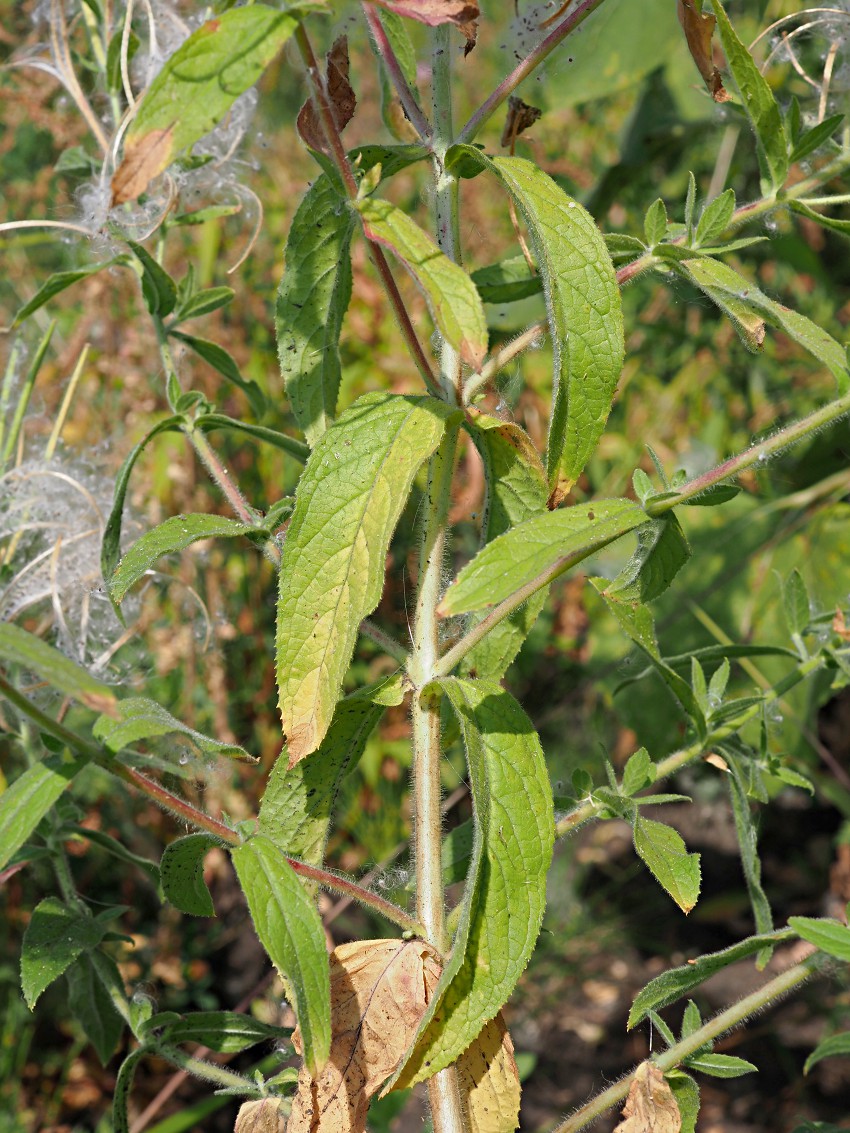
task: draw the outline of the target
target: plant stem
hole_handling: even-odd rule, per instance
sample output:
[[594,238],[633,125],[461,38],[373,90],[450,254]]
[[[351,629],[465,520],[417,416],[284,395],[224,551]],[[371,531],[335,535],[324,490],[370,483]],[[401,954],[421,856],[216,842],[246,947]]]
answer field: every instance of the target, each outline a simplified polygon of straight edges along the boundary
[[[726,722],[710,731],[704,739],[700,739],[661,760],[656,767],[656,782],[668,777],[683,767],[696,760],[718,743],[735,734],[749,722],[759,717],[766,706],[780,699],[793,687],[822,666],[821,660],[816,657],[801,664],[766,693],[764,698],[746,708],[734,719]],[[585,822],[597,816],[604,808],[602,804],[598,804],[590,797],[572,810],[556,823],[556,837],[564,837],[570,834]]]
[[457,143],[471,143],[481,128],[516,88],[523,81],[537,68],[560,43],[594,11],[602,4],[603,0],[584,0],[562,20],[496,88],[493,92],[470,118],[456,139]]
[[149,1052],[156,1054],[189,1073],[195,1076],[214,1083],[220,1088],[236,1088],[250,1096],[260,1096],[255,1082],[220,1065],[190,1056],[179,1048],[163,1043],[151,1043],[148,1047]]
[[[785,971],[708,1022],[688,1037],[652,1060],[661,1071],[669,1071],[698,1050],[700,1046],[712,1041],[743,1022],[746,1018],[767,1007],[772,1003],[803,983],[816,973],[820,961],[815,956]],[[551,1133],[576,1133],[626,1097],[632,1082],[632,1074],[602,1092],[555,1128]]]
[[414,93],[409,86],[380,18],[369,3],[363,2],[361,6],[370,35],[392,82],[407,117],[423,141],[429,143],[432,133],[431,126],[421,109]]
[[[294,34],[294,39],[303,61],[331,157],[341,177],[347,193],[351,199],[356,199],[358,188],[352,167],[345,151],[316,57],[303,24],[299,24]],[[366,240],[370,255],[392,306],[396,318],[412,357],[429,391],[439,397],[440,391],[390,269],[382,248],[370,240]]]

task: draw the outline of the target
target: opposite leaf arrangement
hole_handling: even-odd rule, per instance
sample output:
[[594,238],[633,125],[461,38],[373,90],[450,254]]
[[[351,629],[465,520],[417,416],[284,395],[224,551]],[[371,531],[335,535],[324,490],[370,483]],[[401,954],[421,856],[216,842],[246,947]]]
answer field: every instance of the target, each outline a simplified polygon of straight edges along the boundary
[[[850,929],[836,920],[796,917],[777,930],[761,883],[750,798],[767,801],[763,773],[805,788],[806,780],[746,735],[789,688],[818,672],[850,682],[850,648],[843,620],[813,616],[800,573],[790,574],[784,589],[790,646],[719,646],[688,657],[664,657],[650,609],[691,555],[679,511],[732,499],[737,476],[850,413],[850,370],[845,347],[809,319],[769,297],[721,257],[759,241],[738,233],[779,209],[844,232],[849,224],[823,214],[825,190],[850,168],[850,140],[840,115],[808,121],[795,100],[784,111],[719,1],[679,0],[687,43],[711,96],[752,130],[760,163],[762,197],[739,206],[731,188],[700,205],[692,175],[680,220],[671,222],[663,200],[649,206],[642,235],[602,235],[590,213],[535,163],[512,152],[536,112],[511,94],[586,19],[615,42],[624,6],[619,0],[577,0],[540,16],[540,36],[516,67],[460,129],[453,128],[452,71],[474,66],[478,5],[458,0],[363,3],[361,13],[380,72],[384,121],[396,140],[346,151],[340,135],[356,108],[344,38],[332,44],[325,71],[316,59],[306,22],[327,14],[321,2],[225,7],[197,27],[134,98],[128,65],[139,45],[129,6],[122,28],[89,0],[83,0],[119,112],[104,171],[121,147],[106,221],[115,254],[103,262],[53,275],[16,315],[17,327],[59,293],[94,272],[127,267],[136,277],[155,329],[170,410],[124,460],[104,532],[101,566],[115,609],[161,557],[210,538],[247,537],[279,570],[275,669],[285,750],[271,771],[256,821],[228,824],[206,814],[155,779],[137,748],[155,737],[175,734],[207,756],[252,760],[245,750],[187,728],[159,704],[141,695],[123,696],[39,637],[13,624],[0,624],[1,690],[22,732],[44,745],[30,767],[0,796],[0,869],[52,855],[61,887],[34,910],[24,939],[22,988],[31,1007],[50,983],[66,976],[71,1009],[104,1060],[128,1026],[137,1043],[123,1062],[115,1087],[114,1130],[129,1130],[128,1097],[137,1063],[153,1053],[245,1099],[236,1129],[365,1130],[372,1098],[425,1082],[436,1133],[508,1133],[519,1125],[520,1081],[502,1011],[536,947],[554,842],[592,819],[621,818],[633,828],[634,851],[685,914],[697,904],[701,866],[673,826],[643,816],[644,805],[683,799],[654,787],[709,754],[724,767],[757,932],[735,946],[661,974],[636,997],[629,1024],[650,1019],[668,1047],[556,1127],[573,1133],[625,1098],[620,1133],[693,1131],[700,1105],[696,1073],[726,1078],[756,1070],[750,1062],[713,1051],[717,1037],[836,961],[850,962]],[[275,315],[278,355],[291,411],[307,443],[278,429],[224,415],[198,391],[182,389],[171,347],[179,344],[198,355],[247,397],[255,418],[266,413],[267,396],[222,346],[181,329],[190,320],[228,305],[233,291],[217,286],[198,290],[191,273],[175,281],[163,267],[164,238],[153,253],[121,227],[127,210],[159,186],[206,163],[193,149],[232,112],[288,40],[303,61],[310,97],[298,117],[298,131],[321,170],[292,218]],[[621,287],[644,273],[687,282],[731,320],[745,348],[758,351],[768,325],[806,349],[832,375],[838,394],[810,413],[701,475],[668,477],[653,454],[658,479],[634,472],[633,491],[621,498],[591,499],[579,483],[605,429],[625,359]],[[77,893],[61,846],[73,834],[100,840],[106,849],[149,872],[166,899],[189,915],[215,912],[203,875],[205,854],[226,846],[256,928],[297,1014],[299,1066],[251,1079],[182,1049],[185,1043],[233,1053],[290,1033],[235,1012],[157,1013],[128,996],[115,957],[119,909],[96,913]],[[602,604],[643,655],[687,724],[681,749],[655,760],[642,748],[602,782],[577,771],[571,795],[556,800],[537,731],[502,681],[545,603],[550,582],[616,542],[631,536],[634,550],[615,579],[591,578]],[[340,781],[355,765],[387,709],[406,703],[411,718],[414,913],[325,868],[324,856]],[[363,394],[341,411],[339,342],[352,292],[352,242],[363,237],[424,386],[422,391]],[[193,513],[169,519],[123,549],[120,529],[134,464],[164,432],[183,434],[233,508],[235,518]],[[65,794],[89,764],[161,803],[196,829],[169,845],[157,867],[62,811]],[[764,966],[778,943],[806,940],[812,953],[705,1023],[692,1001],[677,1038],[657,1014],[719,970],[747,956]],[[248,503],[212,449],[206,435],[218,429],[277,447],[304,466],[295,493],[262,512]],[[548,335],[553,363],[545,453],[518,423],[486,410],[495,377],[535,339]],[[459,183],[473,178],[503,194],[525,254],[469,273],[460,266]],[[409,649],[369,620],[381,601],[388,551],[411,498],[420,501],[420,553]],[[479,549],[446,585],[450,519],[463,433],[480,456],[486,485]],[[359,900],[404,936],[342,945],[329,954],[315,896],[320,886]],[[443,839],[441,760],[458,739],[465,752],[472,823]],[[429,166],[436,212],[436,238],[380,193],[396,173]],[[510,304],[543,292],[547,319],[489,354],[488,303]],[[733,660],[772,653],[787,663],[786,676],[753,696],[728,696]],[[393,674],[344,696],[344,682],[362,634],[386,650]],[[412,276],[436,326],[437,365],[423,346],[390,265]],[[26,693],[21,675],[31,674],[77,702],[80,727],[67,726]],[[226,214],[226,206],[184,209],[173,180],[159,234]],[[481,128],[510,99],[509,154],[489,154],[475,141]],[[430,36],[432,114],[422,109],[414,42]],[[850,1034],[826,1040],[809,1061],[850,1051]],[[463,898],[447,915],[446,886],[463,880]],[[57,37],[67,47],[64,6],[51,9]],[[30,369],[30,389],[50,341],[49,329]],[[727,70],[721,74],[711,45],[717,35]]]

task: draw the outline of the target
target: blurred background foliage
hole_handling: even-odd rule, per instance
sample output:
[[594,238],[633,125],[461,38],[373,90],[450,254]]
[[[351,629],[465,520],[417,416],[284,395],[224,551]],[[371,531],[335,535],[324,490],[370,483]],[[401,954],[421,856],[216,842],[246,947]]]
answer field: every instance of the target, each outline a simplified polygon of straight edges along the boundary
[[[541,946],[510,1008],[510,1024],[526,1079],[522,1129],[541,1130],[647,1053],[647,1032],[626,1035],[624,1020],[634,991],[669,963],[728,945],[752,929],[726,792],[715,768],[699,767],[679,777],[694,804],[664,811],[703,858],[704,896],[687,921],[636,863],[625,826],[598,823],[558,846]],[[760,195],[755,151],[745,123],[705,96],[678,27],[673,0],[608,0],[599,19],[568,40],[521,93],[544,114],[516,145],[591,209],[605,232],[641,233],[645,209],[659,194],[681,221],[689,170],[705,198],[731,185],[742,202]],[[751,355],[709,302],[680,281],[654,273],[624,289],[628,359],[607,433],[575,491],[575,498],[626,494],[635,468],[654,474],[648,443],[666,467],[695,474],[825,400],[832,391],[823,370],[781,334],[771,332],[760,355]],[[662,650],[670,656],[726,641],[787,644],[778,581],[799,567],[818,613],[830,612],[850,592],[850,432],[844,423],[745,478],[742,495],[722,508],[690,508],[682,519],[695,554],[656,608]],[[270,565],[248,545],[208,543],[163,566],[132,606],[129,635],[105,616],[87,626],[86,657],[108,655],[112,675],[160,702],[192,727],[249,748],[268,770],[281,749],[273,673],[275,582]],[[13,497],[33,483],[71,374],[89,344],[55,457],[69,478],[107,496],[120,460],[167,409],[156,342],[131,272],[114,269],[84,279],[24,323],[17,340],[22,369],[53,317],[56,330],[33,395],[14,476],[2,486],[4,614],[49,634],[55,612],[16,558]],[[198,205],[238,205],[234,215],[168,231],[163,261],[177,279],[192,268],[200,287],[231,284],[235,301],[198,324],[268,396],[263,424],[293,430],[277,365],[272,316],[287,228],[315,168],[292,129],[305,90],[294,55],[285,53],[263,78],[258,105],[237,154],[197,182]],[[682,721],[656,677],[648,675],[582,575],[562,579],[507,680],[541,732],[556,789],[581,768],[599,778],[603,754],[619,767],[640,743],[657,759],[682,742]],[[222,856],[207,859],[219,917],[195,920],[161,907],[150,881],[78,836],[68,842],[76,886],[93,901],[125,906],[123,977],[163,1010],[248,1005],[264,1019],[287,1018]],[[760,809],[765,884],[780,923],[791,913],[823,915],[850,899],[850,700],[821,681],[797,687],[764,724],[769,749],[813,780],[814,796],[771,782],[774,805]],[[68,1015],[60,983],[29,1013],[20,997],[14,963],[28,911],[52,883],[36,861],[0,889],[0,1132],[108,1130],[115,1061],[103,1069]],[[0,3],[0,168],[4,221],[47,218],[81,222],[100,208],[88,131],[55,77],[23,64],[48,36],[50,4]],[[804,1080],[801,1062],[821,1035],[850,1022],[850,987],[819,984],[724,1046],[760,1065],[760,1075],[705,1086],[700,1133],[759,1133],[849,1117],[850,1074],[846,1060],[825,1060]],[[393,709],[341,792],[328,860],[403,900],[409,893],[406,715]],[[781,212],[747,233],[768,239],[730,258],[739,271],[846,342],[850,310],[850,258],[843,237]],[[416,377],[361,242],[354,245],[354,297],[343,334],[343,404],[373,389],[416,390]],[[819,75],[835,42],[829,111],[850,114],[850,19],[838,14],[784,48],[774,32],[756,49],[778,96],[814,113],[820,95],[795,66]],[[150,444],[133,475],[130,498],[136,531],[180,512],[227,511],[182,438],[167,433]],[[105,253],[72,233],[32,229],[1,234],[0,322],[7,324],[51,272],[84,266]],[[178,831],[172,819],[89,772],[67,806],[67,821],[110,834],[138,854],[155,860]],[[523,52],[552,7],[520,2],[520,19],[486,4],[477,48],[457,69],[458,122]],[[227,1129],[234,1107],[152,1061],[136,1077],[137,1130]],[[376,73],[354,3],[337,3],[332,18],[313,22],[320,47],[347,31],[359,109],[345,136],[351,145],[383,138]],[[484,177],[462,183],[461,236],[469,268],[492,263],[519,251],[504,202]],[[278,450],[223,432],[212,441],[250,502],[265,509],[295,487],[299,466]],[[260,769],[189,762],[171,767],[183,790],[210,810],[239,819],[255,815],[264,780]],[[503,371],[491,407],[520,421],[543,447],[552,355],[544,342]],[[415,504],[393,543],[379,618],[404,641],[415,578]],[[483,477],[469,445],[454,510],[457,564],[476,547]],[[255,420],[246,397],[188,351],[178,359],[181,379],[233,417]],[[792,0],[730,0],[728,10],[745,42],[801,6]],[[428,224],[429,194],[424,168],[414,166],[386,184],[387,195]],[[494,345],[543,315],[542,299],[488,309]],[[384,932],[367,914],[321,898],[335,941]],[[460,751],[452,749],[444,767],[451,828],[470,814]],[[373,1130],[419,1128],[415,1098],[373,1106]],[[386,672],[387,660],[364,639],[348,679],[352,689]],[[781,676],[781,662],[768,657],[733,673],[739,694]],[[742,992],[752,968],[706,986],[700,1006],[710,1011]],[[43,495],[53,541],[71,526],[78,500]],[[95,589],[96,549],[69,564],[69,592]],[[78,16],[69,26],[83,86],[95,87]],[[2,775],[14,778],[27,752],[1,733]],[[193,6],[156,3],[157,24],[175,36],[173,15],[198,15]],[[417,327],[429,326],[422,297],[400,279]],[[587,572],[612,575],[629,549],[598,557]],[[480,140],[498,152],[501,119]]]

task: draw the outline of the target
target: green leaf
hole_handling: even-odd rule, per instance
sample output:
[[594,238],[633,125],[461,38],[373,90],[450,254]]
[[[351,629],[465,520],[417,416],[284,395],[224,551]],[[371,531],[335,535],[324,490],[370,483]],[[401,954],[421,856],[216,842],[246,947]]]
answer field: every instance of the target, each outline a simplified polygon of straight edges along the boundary
[[[525,431],[518,425],[469,410],[466,427],[481,456],[484,469],[486,491],[480,541],[485,545],[517,524],[533,516],[545,513],[548,490],[546,474],[536,449]],[[462,674],[496,680],[501,679],[527,637],[546,600],[546,591],[542,590],[492,629],[490,633],[465,656],[462,666]]]
[[309,448],[301,441],[277,430],[249,423],[217,413],[203,414],[195,419],[194,426],[206,432],[221,429],[228,429],[246,434],[278,448],[292,456],[301,463],[305,463],[309,454]]
[[846,220],[829,217],[811,208],[802,202],[792,201],[788,203],[791,210],[812,220],[824,227],[850,238],[850,220]]
[[209,917],[216,916],[211,894],[203,877],[203,864],[206,853],[213,848],[221,845],[220,841],[210,834],[196,833],[178,839],[170,844],[163,853],[160,869],[163,892],[167,900],[183,912],[193,916]]
[[0,663],[6,666],[15,665],[34,673],[64,695],[74,698],[93,710],[104,712],[113,712],[117,703],[114,693],[107,685],[93,676],[85,669],[40,638],[13,624],[0,622]]
[[638,815],[635,819],[633,832],[635,850],[662,886],[686,914],[695,906],[699,894],[700,882],[699,854],[688,853],[683,839],[673,828]]
[[32,765],[0,794],[0,869],[4,869],[13,856],[27,840],[42,819],[69,786],[79,771],[86,765],[86,760],[70,761],[54,755]]
[[656,769],[646,749],[642,747],[630,757],[624,769],[622,779],[622,789],[624,794],[630,797],[654,782],[656,778]]
[[741,493],[741,488],[736,485],[716,484],[699,495],[683,502],[683,506],[717,506],[734,498]]
[[31,299],[17,310],[10,325],[7,329],[11,330],[16,328],[32,314],[46,304],[52,298],[77,282],[117,263],[125,262],[124,257],[116,257],[109,260],[80,269],[55,273],[50,276]]
[[543,289],[543,283],[540,276],[532,272],[524,256],[520,255],[503,260],[498,263],[486,266],[473,272],[471,277],[483,302],[492,304],[507,303],[518,301],[540,293]]
[[[248,1015],[231,1011],[202,1011],[190,1013],[172,1022],[170,1012],[163,1016],[153,1016],[144,1026],[144,1035],[159,1030],[161,1040],[170,1044],[191,1043],[202,1045],[220,1053],[238,1053],[259,1043],[285,1038],[290,1033],[281,1028],[263,1023]],[[164,1020],[162,1025],[158,1024],[158,1019]]]
[[736,196],[734,190],[730,188],[721,193],[705,207],[697,226],[695,240],[697,246],[706,244],[713,239],[719,238],[728,227],[733,217],[736,205]]
[[617,233],[606,233],[603,238],[610,256],[614,259],[632,259],[643,254],[647,249],[645,244],[638,238],[627,234]]
[[826,118],[803,133],[797,138],[790,155],[790,163],[792,164],[803,160],[829,140],[844,120],[845,114],[836,114]]
[[124,1021],[118,1013],[108,993],[98,975],[88,954],[83,952],[65,973],[68,984],[68,1003],[71,1014],[94,1047],[102,1064],[106,1064],[114,1053],[124,1027]]
[[662,241],[666,236],[669,222],[665,205],[662,199],[658,198],[650,206],[644,218],[644,232],[647,243],[650,247]]
[[834,376],[841,394],[846,393],[850,387],[847,358],[844,348],[829,334],[806,317],[769,298],[760,290],[726,264],[709,258],[685,260],[679,266],[704,293],[735,319],[760,317],[780,329],[825,365]]
[[758,1067],[745,1059],[721,1054],[706,1053],[686,1059],[684,1063],[688,1069],[714,1077],[723,1079],[739,1077],[749,1073],[758,1072]]
[[441,849],[441,862],[443,877],[443,884],[446,886],[464,881],[468,876],[475,848],[475,823],[471,820],[467,820],[451,830],[444,838]]
[[637,533],[638,546],[634,555],[618,577],[609,587],[609,592],[624,600],[636,600],[647,603],[659,597],[671,584],[675,577],[691,556],[690,548],[678,520],[673,513],[669,512],[659,519],[655,519],[640,528]]
[[353,203],[363,222],[364,232],[368,238],[390,249],[400,260],[422,289],[432,316],[441,334],[457,351],[463,361],[475,369],[480,368],[486,353],[488,342],[486,318],[482,303],[474,284],[464,270],[442,253],[430,236],[419,227],[403,210],[382,199],[371,197]]
[[661,1009],[677,1000],[727,966],[761,951],[766,946],[771,946],[791,938],[794,934],[790,929],[784,929],[768,934],[749,938],[721,951],[701,956],[682,966],[663,973],[648,983],[636,996],[629,1014],[628,1029],[632,1028],[646,1018],[651,1011]]
[[448,423],[456,418],[456,411],[436,399],[378,393],[359,398],[319,440],[299,481],[293,515],[282,554],[277,633],[277,677],[281,712],[291,764],[318,748],[330,724],[339,690],[352,655],[360,622],[378,605],[383,585],[386,552],[418,468],[440,443]]
[[789,167],[788,148],[781,112],[770,87],[745,46],[738,37],[721,3],[717,0],[711,0],[721,41],[732,76],[740,94],[742,105],[755,135],[763,175],[775,191],[784,186]]
[[191,728],[174,717],[158,703],[145,697],[129,697],[117,703],[117,717],[100,716],[94,724],[93,733],[110,751],[117,752],[143,740],[166,735],[177,734],[187,737],[204,755],[220,755],[249,762],[257,762],[241,745],[226,743],[205,735]]
[[665,1078],[673,1094],[681,1116],[681,1127],[679,1133],[695,1133],[696,1125],[700,1104],[699,1087],[693,1078],[679,1070],[666,1073]]
[[226,11],[197,28],[163,66],[146,92],[124,139],[124,158],[113,179],[114,204],[136,198],[154,177],[164,170],[180,152],[193,145],[222,120],[238,96],[253,86],[295,29],[301,13],[316,5],[302,2],[282,12],[260,3]]
[[553,403],[546,460],[550,484],[563,494],[574,483],[595,448],[607,421],[625,355],[619,285],[603,238],[590,214],[531,162],[515,156],[485,160],[473,149],[478,159],[497,174],[516,203],[527,224],[539,272],[543,279],[554,356]]
[[180,322],[199,317],[219,309],[229,304],[235,296],[235,292],[232,288],[223,286],[203,289],[190,296],[186,301],[180,304],[169,326],[169,330]]
[[343,698],[336,706],[332,722],[314,757],[300,761],[289,769],[284,758],[278,759],[271,773],[259,810],[259,828],[289,855],[312,864],[320,864],[323,859],[333,807],[341,780],[360,759],[369,737],[388,705],[401,703],[405,692],[399,675]]
[[553,802],[544,756],[535,729],[515,700],[497,683],[449,678],[438,683],[453,707],[463,734],[474,807],[475,837],[460,920],[450,955],[415,1038],[391,1084],[400,1088],[422,1081],[456,1060],[507,1001],[534,948],[545,908],[546,876],[552,853],[554,830]]
[[783,603],[786,623],[793,638],[801,636],[809,624],[811,618],[809,597],[806,585],[799,570],[795,568],[788,577],[783,586]]
[[138,243],[128,239],[126,242],[135,255],[142,268],[142,290],[144,299],[150,314],[164,318],[173,311],[177,300],[177,286],[174,281],[156,260]]
[[280,367],[293,412],[310,445],[314,445],[335,416],[340,382],[339,338],[343,319],[350,300],[352,284],[350,246],[356,218],[329,177],[323,174],[316,181],[302,200],[290,227],[285,252],[285,270],[278,290],[275,321]]
[[694,233],[694,224],[693,224],[696,200],[697,189],[695,175],[689,170],[684,213],[685,235],[686,244],[691,244]]
[[77,837],[85,839],[97,845],[118,859],[138,867],[146,874],[157,888],[160,883],[160,872],[158,864],[131,851],[116,839],[102,831],[82,826],[75,826],[73,830]]
[[166,223],[173,227],[201,225],[213,220],[238,214],[241,210],[241,204],[233,204],[231,205],[223,205],[209,206],[186,213],[181,213],[168,219]]
[[[394,12],[386,10],[376,10],[375,14],[380,21],[405,80],[412,92],[416,93],[417,67],[416,52],[410,38],[405,20]],[[393,135],[401,140],[406,140],[416,133],[407,120],[384,62],[383,54],[376,46],[370,34],[370,42],[380,66],[381,108],[384,124]]]
[[830,919],[793,916],[788,919],[789,926],[802,938],[828,954],[842,960],[850,962],[850,927]]
[[253,412],[258,416],[262,415],[266,408],[266,396],[255,381],[243,379],[236,362],[227,350],[214,342],[178,331],[169,331],[171,335],[186,345],[218,372],[243,391],[248,399]]
[[129,548],[120,560],[109,582],[109,592],[113,601],[120,604],[130,588],[150,570],[160,557],[181,551],[196,542],[211,538],[230,538],[242,535],[260,535],[266,533],[262,527],[211,514],[190,514],[172,517],[147,532]]
[[179,432],[185,423],[181,416],[173,416],[165,419],[152,428],[140,442],[135,445],[123,462],[116,478],[112,509],[105,525],[101,553],[101,569],[104,580],[109,584],[120,557],[120,541],[124,504],[131,474],[135,465],[148,443],[159,434],[166,432]]
[[315,907],[283,854],[265,834],[259,834],[231,852],[240,884],[245,894],[257,934],[275,966],[290,988],[300,1028],[305,1064],[314,1080],[327,1061],[330,1048],[330,983],[329,966],[323,926]]
[[117,1075],[113,1092],[113,1104],[112,1111],[113,1133],[130,1133],[130,1126],[128,1114],[128,1100],[136,1069],[142,1058],[150,1052],[144,1047],[139,1047],[131,1052],[122,1062]]
[[439,611],[444,617],[491,607],[526,588],[531,594],[574,565],[650,519],[642,508],[630,500],[608,500],[579,505],[533,517],[517,525],[485,546],[460,572],[440,603]]
[[21,959],[21,986],[27,1005],[32,1009],[43,991],[62,975],[81,954],[94,948],[99,944],[106,930],[81,904],[71,906],[54,897],[48,897],[40,902],[34,909],[24,934]]
[[807,1059],[804,1065],[804,1073],[808,1074],[811,1068],[824,1058],[845,1055],[850,1055],[850,1031],[833,1035],[821,1041]]

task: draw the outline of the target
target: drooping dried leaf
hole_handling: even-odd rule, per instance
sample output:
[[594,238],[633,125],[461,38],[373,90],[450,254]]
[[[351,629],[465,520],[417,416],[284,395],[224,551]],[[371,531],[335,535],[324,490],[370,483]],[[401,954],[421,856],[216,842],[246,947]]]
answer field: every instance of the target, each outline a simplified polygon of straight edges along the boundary
[[463,26],[475,21],[479,15],[479,4],[473,0],[372,0],[381,6],[404,17],[411,18],[430,26],[435,26],[450,23],[460,26],[467,38],[468,44],[470,36]]
[[172,136],[175,128],[171,126],[165,129],[152,129],[148,133],[129,140],[126,144],[122,161],[114,175],[111,182],[113,207],[136,199],[146,188],[150,181],[167,167],[172,158]]
[[487,1024],[479,1036],[459,1058],[456,1065],[459,1085],[469,1133],[512,1133],[517,1128],[521,1093],[519,1075],[514,1057],[514,1049],[501,1012]]
[[510,147],[518,136],[540,119],[542,115],[541,110],[526,103],[520,98],[516,96],[510,96],[508,103],[508,113],[500,144],[504,147]]
[[678,0],[678,17],[685,34],[689,50],[710,94],[715,102],[721,103],[729,100],[729,96],[724,87],[720,73],[714,64],[712,52],[712,38],[716,22],[715,15],[708,13],[704,13],[699,10],[695,0]]
[[[326,74],[326,90],[337,128],[341,132],[352,118],[356,107],[356,97],[349,81],[350,68],[347,36],[341,36],[335,41],[327,55]],[[321,152],[330,153],[320,117],[312,99],[308,99],[301,108],[297,117],[297,129],[302,139],[309,148]]]
[[648,1060],[640,1064],[635,1072],[622,1113],[622,1120],[617,1126],[613,1133],[681,1133],[681,1116],[674,1096],[662,1073],[654,1063]]
[[245,1102],[241,1106],[235,1122],[234,1133],[285,1133],[285,1119],[281,1109],[283,1098],[268,1098]]
[[371,940],[339,946],[331,955],[331,1018],[332,1032],[330,1058],[325,1068],[314,1082],[302,1066],[286,1133],[364,1133],[370,1099],[396,1067],[411,1041],[442,971],[435,951],[422,940]]
[[464,48],[464,58],[466,58],[475,47],[477,43],[478,27],[478,22],[475,18],[458,24],[458,28],[464,36],[466,41]]

